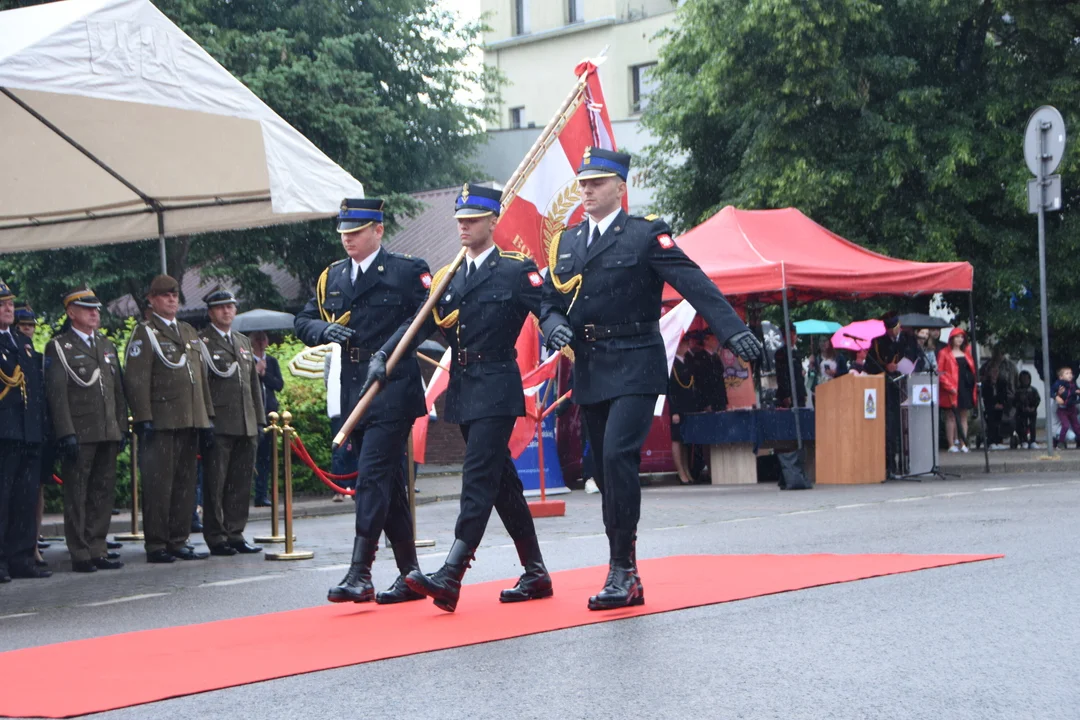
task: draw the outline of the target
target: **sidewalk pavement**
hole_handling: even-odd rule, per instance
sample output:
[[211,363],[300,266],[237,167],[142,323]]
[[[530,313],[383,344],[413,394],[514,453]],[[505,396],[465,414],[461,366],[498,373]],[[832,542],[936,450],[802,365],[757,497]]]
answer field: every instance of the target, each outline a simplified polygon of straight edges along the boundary
[[[1080,472],[1080,449],[1058,450],[1056,457],[1048,457],[1048,450],[1015,450],[993,451],[989,453],[990,473]],[[416,481],[417,493],[415,502],[419,505],[460,498],[461,480],[461,465],[444,465],[440,466],[422,466]],[[941,453],[939,457],[940,468],[947,476],[954,475],[965,478],[975,478],[987,474],[983,451],[974,449],[968,454]],[[328,495],[298,497],[294,499],[294,518],[327,516],[353,513],[355,505],[350,498],[335,504]],[[41,534],[46,537],[62,537],[64,531],[62,514],[50,514],[43,517]],[[112,517],[110,533],[128,533],[131,528],[130,511],[125,511]],[[677,485],[677,479],[674,473],[649,475],[650,486]],[[254,508],[250,510],[249,521],[269,520],[271,507]]]
[[[421,505],[446,500],[456,500],[460,498],[461,476],[461,466],[422,466],[423,470],[416,477],[416,504]],[[355,506],[350,497],[339,503],[332,502],[331,495],[293,497],[294,518],[315,517],[353,513]],[[41,535],[48,537],[64,537],[63,514],[46,514],[42,520]],[[112,517],[109,534],[131,532],[131,512],[126,510]],[[251,507],[248,522],[270,520],[271,507]]]

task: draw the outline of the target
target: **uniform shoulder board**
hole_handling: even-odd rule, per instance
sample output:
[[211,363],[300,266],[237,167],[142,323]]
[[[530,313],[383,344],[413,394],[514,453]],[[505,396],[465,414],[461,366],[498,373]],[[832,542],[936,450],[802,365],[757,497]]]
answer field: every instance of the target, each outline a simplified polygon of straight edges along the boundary
[[410,254],[394,252],[392,251],[387,251],[389,255],[399,259],[412,260],[414,259],[414,256]]
[[655,214],[649,214],[645,216],[644,215],[644,220],[651,222],[656,220],[659,219],[659,216]]
[[523,253],[514,251],[505,251],[500,249],[499,254],[501,257],[508,258],[518,261],[523,262],[529,259],[527,255]]
[[341,259],[333,262],[329,267],[335,267],[340,265],[349,261],[348,257]]

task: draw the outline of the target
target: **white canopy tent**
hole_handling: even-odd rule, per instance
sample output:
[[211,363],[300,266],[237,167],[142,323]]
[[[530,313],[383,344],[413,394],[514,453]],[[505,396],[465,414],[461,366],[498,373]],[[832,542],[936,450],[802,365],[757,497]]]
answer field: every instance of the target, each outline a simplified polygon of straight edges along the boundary
[[343,197],[363,197],[363,186],[269,108],[147,0],[68,0],[0,13],[0,236],[0,253],[161,238],[164,271],[164,237],[306,221],[335,215]]

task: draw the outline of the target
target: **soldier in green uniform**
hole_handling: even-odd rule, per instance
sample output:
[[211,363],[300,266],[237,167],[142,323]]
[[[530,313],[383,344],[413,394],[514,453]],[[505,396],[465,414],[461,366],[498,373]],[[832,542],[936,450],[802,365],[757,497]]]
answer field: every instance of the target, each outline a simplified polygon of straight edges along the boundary
[[150,318],[136,327],[127,345],[124,380],[125,392],[141,446],[145,547],[148,563],[166,563],[207,558],[207,553],[196,552],[187,545],[192,511],[195,500],[197,454],[201,448],[204,453],[213,443],[213,406],[209,392],[199,335],[191,325],[175,319],[179,304],[179,287],[176,279],[160,274],[151,283],[148,300],[153,312]]
[[45,348],[46,385],[49,408],[61,459],[61,475],[63,479],[65,536],[75,572],[120,569],[124,563],[107,557],[106,537],[110,524],[116,477],[116,461],[126,427],[127,411],[117,350],[113,343],[99,332],[101,304],[90,288],[84,286],[68,291],[63,300],[71,327],[54,337]]
[[247,337],[230,329],[236,314],[236,299],[229,290],[217,290],[204,297],[211,323],[201,331],[203,359],[208,369],[208,384],[214,407],[214,444],[204,455],[203,515],[204,537],[211,554],[222,556],[260,552],[263,548],[246,543],[243,533],[248,517],[248,507],[259,435],[265,419],[261,385],[250,341]]

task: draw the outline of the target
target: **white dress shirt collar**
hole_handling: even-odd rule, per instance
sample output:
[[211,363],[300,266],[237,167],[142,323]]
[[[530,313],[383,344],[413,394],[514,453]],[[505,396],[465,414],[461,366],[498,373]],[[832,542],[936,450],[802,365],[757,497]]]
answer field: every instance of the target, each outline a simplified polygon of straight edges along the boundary
[[350,259],[351,265],[351,280],[355,283],[357,276],[357,267],[364,273],[366,273],[381,250],[381,247],[374,252],[360,261],[358,263],[355,259]]
[[494,251],[496,246],[492,245],[484,251],[474,258],[467,256],[466,258],[466,262],[472,263],[474,270],[479,269],[490,254]]
[[599,227],[600,235],[603,236],[614,221],[617,216],[622,209],[621,207],[602,219],[598,222],[593,219],[592,216],[589,216],[589,238],[592,238],[594,232],[594,228]]
[[178,330],[178,325],[175,319],[173,320],[168,320],[164,318],[155,312],[153,315],[158,318],[161,322],[167,326]]
[[211,324],[211,325],[222,337],[226,342],[231,342],[231,331],[227,332],[222,330],[215,325]]
[[72,327],[73,332],[88,346],[93,346],[93,339],[92,335],[86,334],[74,327]]

